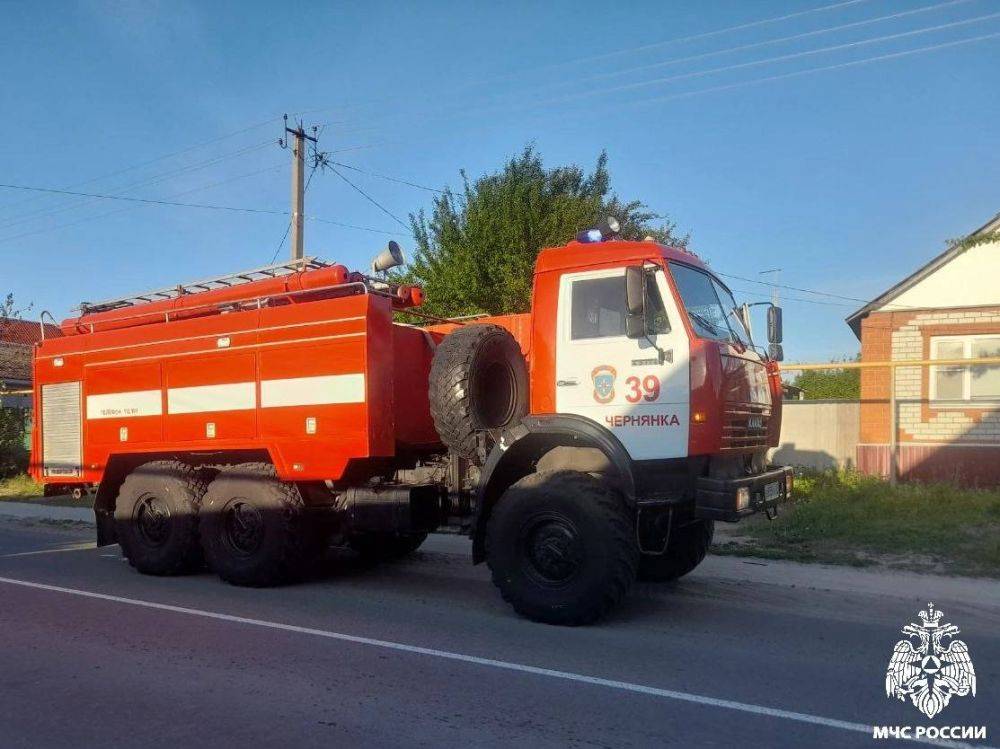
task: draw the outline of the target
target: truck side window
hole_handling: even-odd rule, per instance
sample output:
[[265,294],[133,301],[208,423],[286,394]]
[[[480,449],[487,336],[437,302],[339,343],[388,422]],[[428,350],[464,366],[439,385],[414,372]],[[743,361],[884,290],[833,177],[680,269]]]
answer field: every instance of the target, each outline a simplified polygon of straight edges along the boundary
[[685,265],[671,262],[670,269],[676,286],[695,332],[700,338],[721,341],[732,341],[733,335],[727,321],[727,317],[709,275]]
[[624,274],[610,277],[574,281],[572,285],[571,302],[571,336],[573,340],[587,339],[625,335],[626,300]]

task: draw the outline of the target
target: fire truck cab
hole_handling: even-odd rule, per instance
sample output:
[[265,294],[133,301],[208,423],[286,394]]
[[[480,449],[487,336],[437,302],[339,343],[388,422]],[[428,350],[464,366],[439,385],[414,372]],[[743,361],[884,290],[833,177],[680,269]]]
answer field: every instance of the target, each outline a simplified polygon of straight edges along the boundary
[[577,241],[541,252],[536,263],[531,310],[525,314],[449,320],[421,313],[422,291],[375,274],[401,262],[398,245],[378,256],[371,276],[312,258],[82,306],[79,315],[61,323],[62,336],[41,341],[35,352],[35,418],[32,472],[51,491],[93,489],[99,544],[118,543],[134,568],[149,574],[179,574],[208,567],[233,584],[269,586],[302,576],[313,559],[332,543],[347,545],[369,559],[390,560],[414,551],[431,531],[452,527],[472,535],[474,562],[486,561],[505,599],[526,617],[551,623],[580,624],[598,620],[620,601],[636,577],[656,581],[684,576],[706,556],[715,520],[734,521],[757,510],[771,512],[792,493],[791,470],[765,464],[780,429],[780,313],[769,313],[769,353],[753,345],[746,306],[738,307],[726,285],[692,253],[654,243],[617,240],[607,229],[582,232]]

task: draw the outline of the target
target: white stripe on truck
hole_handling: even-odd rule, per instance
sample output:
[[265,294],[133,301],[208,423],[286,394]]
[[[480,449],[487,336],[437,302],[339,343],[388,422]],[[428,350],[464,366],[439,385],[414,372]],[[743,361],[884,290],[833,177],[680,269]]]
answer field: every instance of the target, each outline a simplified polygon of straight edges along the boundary
[[256,384],[252,381],[247,382],[168,389],[168,414],[184,414],[223,411],[250,410],[256,408]]
[[[265,408],[362,403],[366,400],[364,373],[348,374],[265,380],[261,382],[260,406]],[[168,388],[167,393],[167,413],[173,415],[197,413],[247,410],[257,408],[256,382],[246,382],[178,388]],[[157,416],[162,414],[161,390],[145,390],[87,396],[86,419],[94,419]]]
[[335,375],[268,380],[261,381],[261,406],[265,408],[310,405],[358,403],[365,401],[365,377],[363,373]]
[[86,401],[86,411],[87,419],[96,419],[150,416],[157,416],[162,414],[162,394],[160,389],[94,395],[88,395]]

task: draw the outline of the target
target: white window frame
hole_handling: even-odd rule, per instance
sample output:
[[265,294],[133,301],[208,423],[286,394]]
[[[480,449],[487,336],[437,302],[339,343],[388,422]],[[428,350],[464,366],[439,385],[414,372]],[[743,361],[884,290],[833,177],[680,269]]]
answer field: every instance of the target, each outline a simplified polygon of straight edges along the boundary
[[1000,332],[995,333],[933,336],[930,340],[930,360],[937,359],[938,344],[943,342],[953,344],[961,341],[963,348],[962,358],[969,360],[970,365],[946,365],[946,369],[962,366],[962,395],[961,399],[938,400],[936,374],[939,368],[933,365],[929,367],[929,398],[931,407],[937,409],[994,409],[1000,402],[1000,394],[990,400],[972,400],[971,395],[971,367],[975,365],[976,359],[972,359],[972,347],[973,341],[981,339],[1000,338]]

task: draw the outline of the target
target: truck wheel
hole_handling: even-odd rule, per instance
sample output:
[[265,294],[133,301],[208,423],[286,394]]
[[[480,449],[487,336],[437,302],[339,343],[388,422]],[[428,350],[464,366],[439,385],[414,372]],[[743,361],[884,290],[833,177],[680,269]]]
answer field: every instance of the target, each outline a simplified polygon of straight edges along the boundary
[[117,537],[124,555],[139,572],[152,575],[174,575],[195,571],[202,564],[198,538],[199,507],[207,486],[195,467],[179,461],[154,461],[139,466],[128,475],[119,490],[114,513]]
[[648,582],[663,582],[680,578],[695,569],[704,559],[712,542],[714,531],[714,520],[698,520],[688,524],[671,530],[666,552],[661,555],[642,555],[639,564],[639,579]]
[[411,534],[371,533],[364,533],[349,537],[349,546],[360,555],[363,560],[370,562],[390,561],[402,558],[416,551],[427,538],[427,533]]
[[589,624],[604,616],[623,599],[636,577],[639,553],[635,539],[634,521],[621,496],[606,484],[588,474],[572,471],[538,472],[521,479],[506,490],[493,510],[487,526],[487,560],[494,582],[504,598],[519,613],[535,621],[565,625]]
[[269,463],[247,463],[223,469],[207,488],[202,506],[201,537],[205,558],[210,568],[226,581],[234,585],[264,587],[281,584],[301,575],[322,551],[322,535],[318,526],[309,524],[303,499],[296,484],[280,481]]
[[[520,420],[528,411],[528,379],[526,363],[517,343],[511,334],[501,326],[481,324],[464,326],[448,334],[436,348],[429,378],[429,394],[431,413],[435,427],[443,443],[459,455],[479,465],[485,460],[485,454],[501,431]],[[480,435],[487,438],[484,452],[480,450]]]

